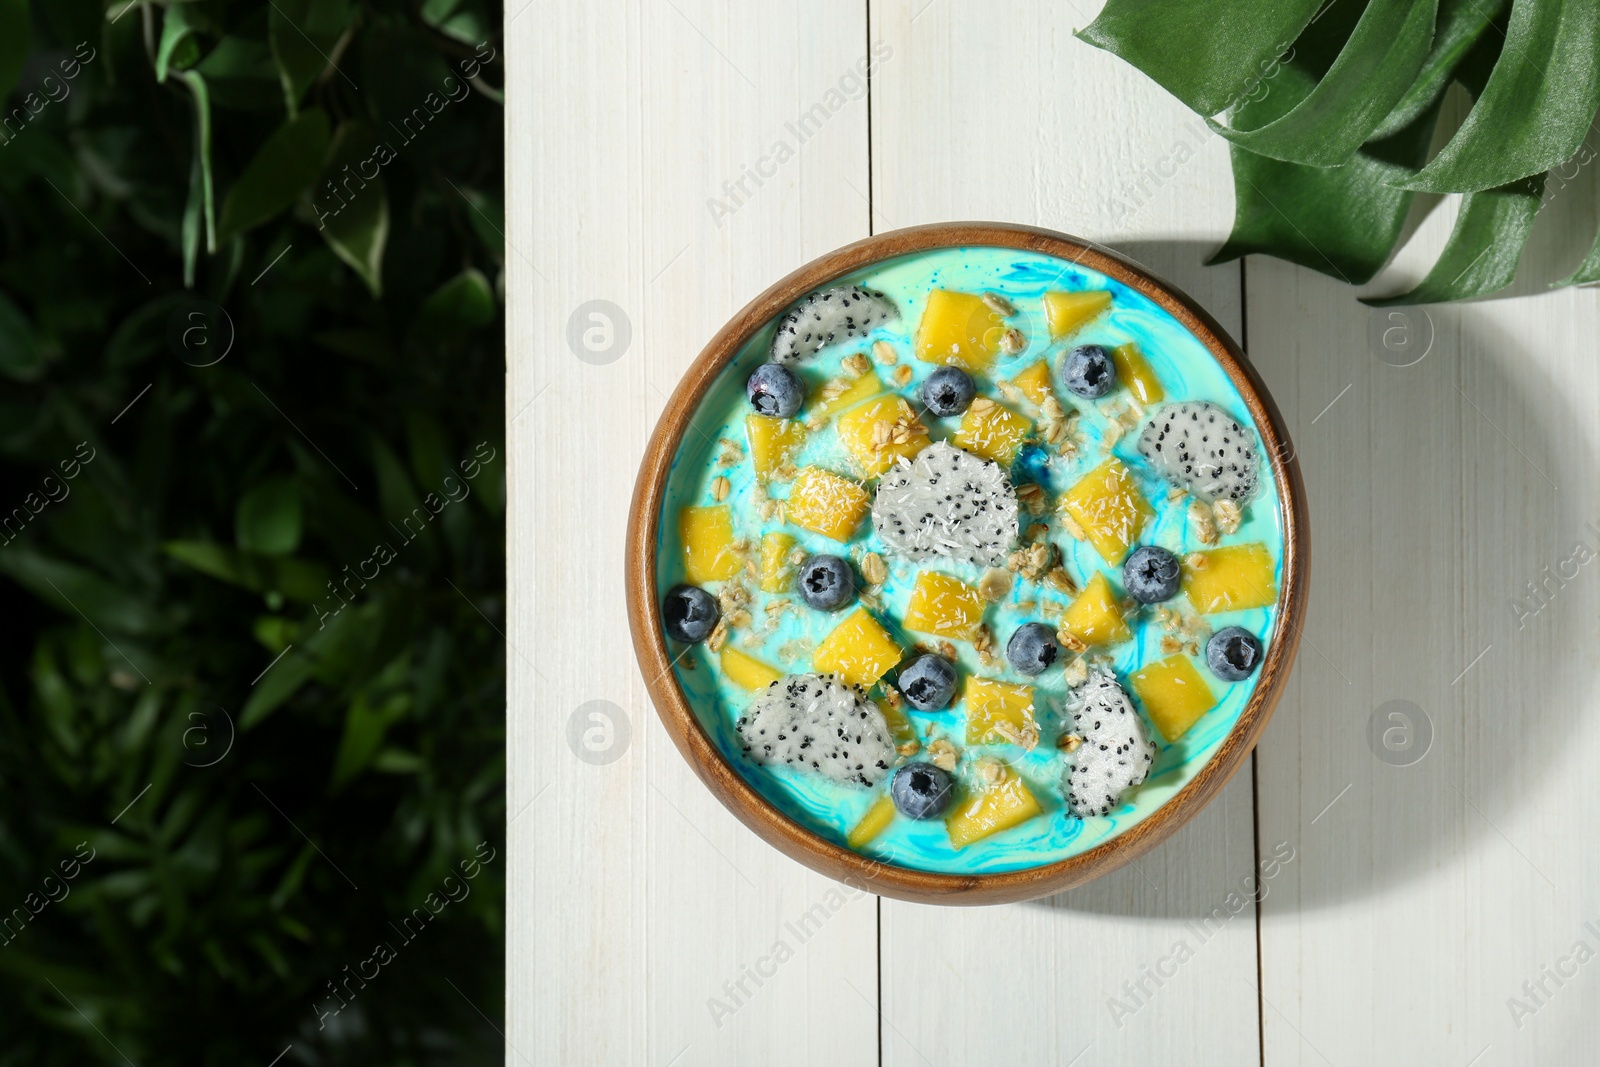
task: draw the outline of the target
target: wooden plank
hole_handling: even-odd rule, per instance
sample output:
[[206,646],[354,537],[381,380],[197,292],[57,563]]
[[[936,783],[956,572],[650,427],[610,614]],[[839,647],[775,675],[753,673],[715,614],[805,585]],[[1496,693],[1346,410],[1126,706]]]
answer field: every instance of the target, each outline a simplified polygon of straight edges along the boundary
[[[1315,542],[1310,616],[1295,685],[1258,751],[1261,840],[1289,839],[1301,855],[1261,910],[1265,1059],[1271,1065],[1418,1061],[1496,1066],[1588,1062],[1600,1033],[1600,979],[1575,957],[1600,953],[1600,883],[1592,841],[1600,813],[1590,773],[1600,735],[1594,712],[1592,622],[1600,607],[1594,421],[1600,384],[1592,356],[1600,314],[1593,291],[1571,291],[1445,307],[1369,310],[1340,282],[1279,263],[1252,258],[1247,269],[1251,354],[1286,411],[1310,489]],[[1522,266],[1525,293],[1572,269],[1595,232],[1593,174],[1547,207]],[[1433,261],[1454,218],[1448,202],[1424,226],[1390,275],[1414,280]],[[1406,286],[1384,283],[1363,291],[1391,292]]]
[[[892,52],[873,77],[874,224],[879,229],[954,219],[991,219],[1036,223],[1113,244],[1170,278],[1209,308],[1236,337],[1240,323],[1240,269],[1199,266],[1229,226],[1227,152],[1186,110],[1130,68],[1070,36],[1093,15],[1087,5],[961,4],[945,0],[871,0],[871,28]],[[1048,902],[967,911],[883,902],[884,1064],[967,1062],[1136,1063],[1254,1063],[1258,1055],[1255,916],[1249,900],[1233,912],[1228,902],[1254,870],[1251,778],[1246,769],[1198,820],[1133,868]]]
[[508,1062],[577,1064],[876,1063],[876,902],[804,871],[741,828],[699,785],[653,718],[630,647],[623,606],[621,544],[629,492],[647,434],[678,377],[705,341],[749,297],[808,258],[867,233],[867,206],[849,186],[866,187],[866,87],[852,88],[865,48],[865,10],[859,2],[733,4],[727,0],[663,0],[645,3],[563,1],[508,11],[508,186],[509,716]]

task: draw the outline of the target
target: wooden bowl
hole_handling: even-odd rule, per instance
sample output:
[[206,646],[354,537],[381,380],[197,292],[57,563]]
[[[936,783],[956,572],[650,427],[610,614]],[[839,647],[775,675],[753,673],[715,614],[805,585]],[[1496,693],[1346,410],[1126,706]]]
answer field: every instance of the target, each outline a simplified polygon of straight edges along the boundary
[[[1182,292],[1114,252],[1067,235],[1031,227],[992,223],[951,223],[913,227],[870,237],[822,256],[785,277],[754,299],[715,335],[681,380],[651,437],[637,479],[628,522],[626,592],[632,638],[648,691],[671,738],[708,789],[748,827],[794,860],[855,887],[908,901],[965,905],[1002,903],[1041,897],[1075,887],[1140,857],[1191,819],[1238,771],[1260,736],[1287,682],[1303,628],[1308,584],[1308,520],[1302,476],[1280,414],[1255,370],[1212,317]],[[1224,369],[1250,410],[1273,468],[1283,523],[1284,559],[1275,632],[1253,694],[1221,746],[1180,792],[1133,827],[1081,854],[1042,866],[1000,873],[964,875],[929,872],[885,864],[827,840],[786,816],[729,764],[703,728],[676,680],[663,630],[657,583],[658,524],[669,472],[682,439],[714,379],[753,335],[804,295],[866,265],[909,253],[958,246],[1004,247],[1046,254],[1086,266],[1139,291],[1164,309],[1201,341]]]

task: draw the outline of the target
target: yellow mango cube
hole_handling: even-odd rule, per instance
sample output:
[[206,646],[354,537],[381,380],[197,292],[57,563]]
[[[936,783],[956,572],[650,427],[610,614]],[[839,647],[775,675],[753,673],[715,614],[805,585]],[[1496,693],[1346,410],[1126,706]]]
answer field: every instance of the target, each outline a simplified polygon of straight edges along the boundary
[[1117,372],[1118,381],[1142,404],[1147,406],[1163,399],[1166,394],[1158,378],[1136,344],[1130,342],[1116,347],[1112,351],[1113,362]]
[[1007,770],[1001,780],[986,787],[983,791],[960,800],[946,818],[946,828],[953,848],[960,849],[974,842],[1015,826],[1042,813],[1042,809],[1022,778],[1014,772]]
[[719,660],[723,673],[732,681],[747,690],[762,690],[784,676],[776,667],[725,644],[719,652]]
[[1146,523],[1154,514],[1126,467],[1116,457],[1111,457],[1089,472],[1062,497],[1060,507],[1082,530],[1084,537],[1108,564],[1120,564]]
[[799,449],[806,439],[806,429],[799,421],[792,419],[780,419],[754,414],[747,414],[745,424],[752,466],[758,478],[766,479]]
[[1131,639],[1132,633],[1123,616],[1121,607],[1109,582],[1103,573],[1096,572],[1061,617],[1059,632],[1075,636],[1088,647],[1115,644]]
[[874,684],[903,658],[902,651],[890,635],[874,617],[863,608],[858,607],[823,640],[813,652],[812,665],[815,672],[837,674],[847,683],[868,687]]
[[1011,379],[1011,384],[1015,387],[1036,406],[1042,407],[1046,399],[1054,395],[1048,360],[1041,359],[1019,373]]
[[853,849],[859,849],[874,839],[886,829],[893,821],[896,811],[893,801],[886,795],[878,798],[861,819],[847,834],[847,844]]
[[966,706],[966,744],[1003,744],[1037,726],[1034,713],[1034,689],[1030,686],[1020,685],[968,675],[965,681],[962,698]]
[[969,371],[986,371],[993,363],[1006,328],[1003,317],[988,307],[978,295],[936,289],[930,293],[915,336],[914,352],[922,362],[957,366]]
[[839,417],[837,425],[837,436],[869,478],[887,471],[899,458],[912,458],[930,443],[929,435],[906,400],[898,395],[886,395],[865,402]]
[[1259,542],[1216,548],[1193,554],[1193,562],[1187,557],[1183,565],[1182,588],[1196,611],[1203,614],[1270,606],[1277,600],[1274,562],[1268,548]]
[[796,571],[787,559],[796,542],[794,536],[781,532],[769,532],[764,535],[761,542],[758,576],[758,586],[763,592],[779,593],[791,591]]
[[885,391],[884,385],[875,372],[869,370],[866,374],[849,382],[843,389],[832,396],[828,396],[832,383],[827,384],[819,391],[807,414],[808,419],[813,421],[827,418],[836,412],[845,411]]
[[855,482],[819,468],[807,467],[798,472],[784,506],[784,515],[787,522],[841,542],[851,537],[870,504],[870,496]]
[[902,624],[909,630],[968,641],[974,636],[981,621],[985,606],[985,599],[979,590],[951,576],[933,571],[921,571],[917,577]]
[[678,531],[684,554],[685,579],[688,583],[698,585],[735,576],[742,567],[742,562],[733,550],[733,531],[730,508],[726,505],[692,506],[680,509],[678,520]]
[[1033,420],[1010,409],[983,398],[976,398],[967,410],[951,440],[957,447],[1007,467],[1013,462],[1033,427]]
[[1053,342],[1073,332],[1111,306],[1113,297],[1109,291],[1090,291],[1068,292],[1053,291],[1044,293],[1044,304],[1050,337]]
[[1216,704],[1216,700],[1205,680],[1188,657],[1180,653],[1163,659],[1132,674],[1130,681],[1135,694],[1167,742],[1175,742],[1201,717]]

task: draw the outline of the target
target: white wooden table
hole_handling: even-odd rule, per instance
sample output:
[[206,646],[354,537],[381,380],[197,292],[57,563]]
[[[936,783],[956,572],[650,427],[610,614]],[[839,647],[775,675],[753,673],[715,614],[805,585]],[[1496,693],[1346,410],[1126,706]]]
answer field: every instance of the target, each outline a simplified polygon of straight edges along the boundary
[[[1404,321],[1363,307],[1347,285],[1271,260],[1202,267],[1230,225],[1232,188],[1225,146],[1140,73],[1072,38],[1098,4],[933,0],[512,0],[508,3],[510,588],[508,1064],[1251,1064],[1589,1064],[1600,1032],[1600,808],[1595,624],[1600,595],[1595,292],[1571,291],[1411,312]],[[627,499],[647,435],[678,376],[712,333],[751,296],[806,260],[877,230],[956,219],[1008,220],[1052,227],[1119,247],[1192,293],[1248,348],[1294,432],[1310,493],[1314,538],[1311,616],[1293,682],[1252,763],[1202,816],[1137,866],[1054,900],[982,910],[915,906],[854,893],[785,859],[730,817],[699,784],[658,725],[633,661],[623,607],[621,554]],[[1543,217],[1524,270],[1549,279],[1577,261],[1597,222],[1592,175],[1565,189],[1562,222]],[[1447,232],[1455,205],[1444,203],[1371,293],[1420,275]],[[1275,857],[1257,905],[1251,874]]]

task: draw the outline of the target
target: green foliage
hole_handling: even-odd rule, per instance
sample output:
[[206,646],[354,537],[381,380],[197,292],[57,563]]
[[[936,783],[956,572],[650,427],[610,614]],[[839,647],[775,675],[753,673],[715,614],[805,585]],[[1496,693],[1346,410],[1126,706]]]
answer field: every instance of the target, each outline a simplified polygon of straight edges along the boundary
[[1600,3],[1553,0],[1523,0],[1512,5],[1499,59],[1463,125],[1439,153],[1410,183],[1412,188],[1435,192],[1478,192],[1544,173],[1572,156],[1581,145],[1600,104]]
[[0,583],[9,591],[0,672],[0,1065],[273,1063],[334,1065],[501,1063],[505,1047],[491,1024],[503,1000],[504,772],[503,291],[501,69],[487,0],[209,0],[140,4],[119,0],[0,1],[0,386]]
[[0,91],[8,91],[18,78],[29,50],[31,40],[27,0],[0,0]]
[[[1111,0],[1081,37],[1130,61],[1205,117],[1228,112],[1228,123],[1212,126],[1230,141],[1236,189],[1235,229],[1214,261],[1259,251],[1356,283],[1370,279],[1399,245],[1412,191],[1466,194],[1448,245],[1426,280],[1408,293],[1371,302],[1382,304],[1451,301],[1490,294],[1511,284],[1550,172],[1579,156],[1600,105],[1600,5],[1549,0],[1377,0],[1309,4],[1304,0]],[[1426,158],[1450,84],[1457,84],[1474,100],[1466,119],[1432,160]],[[1600,277],[1599,237],[1594,251],[1563,284],[1590,283]]]
[[1347,43],[1320,78],[1293,108],[1265,125],[1235,130],[1217,126],[1234,144],[1255,154],[1318,167],[1336,167],[1350,160],[1412,84],[1426,58],[1432,41],[1436,0],[1371,0],[1353,29]]
[[1200,115],[1212,115],[1228,109],[1240,100],[1246,73],[1264,69],[1286,50],[1317,12],[1322,0],[1110,0],[1091,25],[1080,32],[1079,37],[1134,64]]
[[311,108],[290,119],[268,138],[230,189],[224,201],[217,238],[224,242],[238,233],[271,220],[289,207],[317,178],[329,144],[329,128],[326,114],[319,108]]
[[1455,225],[1442,253],[1427,276],[1414,290],[1396,296],[1368,302],[1378,306],[1439,302],[1456,298],[1456,294],[1492,293],[1510,284],[1538,211],[1543,184],[1543,174],[1507,186],[1464,195]]

